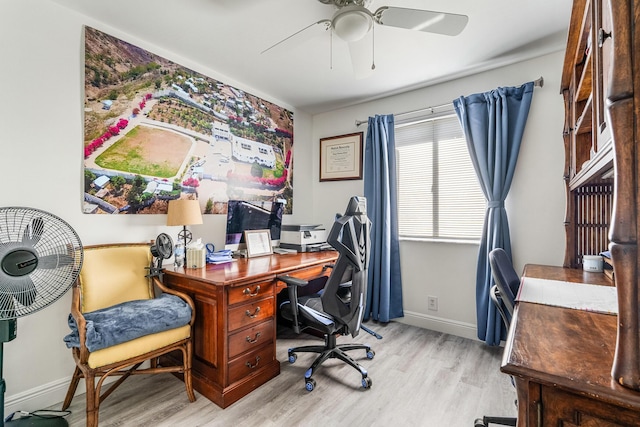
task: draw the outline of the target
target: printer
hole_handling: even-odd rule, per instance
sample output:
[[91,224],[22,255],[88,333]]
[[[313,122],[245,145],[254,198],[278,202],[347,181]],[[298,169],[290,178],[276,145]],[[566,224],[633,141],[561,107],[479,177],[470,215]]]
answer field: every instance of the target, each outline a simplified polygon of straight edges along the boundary
[[294,249],[300,252],[311,252],[334,249],[326,242],[327,235],[326,230],[320,225],[296,224],[298,225],[282,225],[281,229],[280,244],[279,246],[286,249]]

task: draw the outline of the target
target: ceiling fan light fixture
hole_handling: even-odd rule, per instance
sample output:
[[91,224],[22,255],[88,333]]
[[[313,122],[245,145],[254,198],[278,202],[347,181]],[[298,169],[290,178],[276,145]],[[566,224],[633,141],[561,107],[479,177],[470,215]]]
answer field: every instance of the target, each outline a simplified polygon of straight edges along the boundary
[[366,8],[359,6],[348,6],[338,10],[332,19],[332,25],[336,35],[346,42],[353,42],[361,39],[371,30],[373,23],[373,18],[371,14]]

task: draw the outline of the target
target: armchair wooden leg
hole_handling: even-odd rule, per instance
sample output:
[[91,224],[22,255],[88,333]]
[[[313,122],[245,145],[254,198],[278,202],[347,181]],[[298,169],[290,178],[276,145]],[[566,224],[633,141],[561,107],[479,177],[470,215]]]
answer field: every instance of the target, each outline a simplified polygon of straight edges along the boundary
[[79,382],[83,375],[80,369],[76,366],[66,395],[62,407],[63,411],[67,409],[70,405],[72,401],[78,386]]
[[95,377],[93,373],[88,373],[85,378],[86,388],[86,427],[98,427],[98,420],[100,399],[100,395],[96,392],[95,383]]
[[190,402],[194,402],[196,399],[193,389],[192,378],[192,343],[188,342],[185,350],[183,350],[184,379],[187,394]]

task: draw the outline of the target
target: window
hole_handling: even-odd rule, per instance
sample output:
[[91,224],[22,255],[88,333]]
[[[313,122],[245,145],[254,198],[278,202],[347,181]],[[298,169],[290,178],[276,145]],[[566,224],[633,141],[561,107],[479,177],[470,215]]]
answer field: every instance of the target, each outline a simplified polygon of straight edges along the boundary
[[454,112],[431,117],[396,123],[395,131],[398,183],[398,218],[400,238],[409,238],[455,241],[478,241],[481,237],[486,207],[486,201],[479,184],[469,155],[462,129]]

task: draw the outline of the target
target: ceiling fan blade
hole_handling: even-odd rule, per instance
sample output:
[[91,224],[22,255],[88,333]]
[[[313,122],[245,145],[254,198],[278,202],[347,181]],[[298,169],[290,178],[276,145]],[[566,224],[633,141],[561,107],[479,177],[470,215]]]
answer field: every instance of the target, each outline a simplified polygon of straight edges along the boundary
[[[276,48],[280,49],[290,45],[291,48],[291,42],[295,40],[297,44],[300,43],[305,39],[311,38],[315,36],[320,32],[324,32],[331,29],[331,21],[327,19],[324,19],[311,24],[304,28],[294,33],[280,41],[262,51],[261,54]],[[301,39],[300,34],[304,34],[306,37]],[[314,28],[314,31],[305,31],[311,28]]]
[[372,37],[371,32],[362,39],[354,42],[349,42],[348,45],[353,71],[356,80],[361,80],[371,76],[375,67],[374,62]]
[[466,26],[468,22],[468,16],[457,14],[431,11],[425,10],[385,6],[378,9],[374,14],[378,23],[382,25],[407,29],[453,36],[459,35]]

